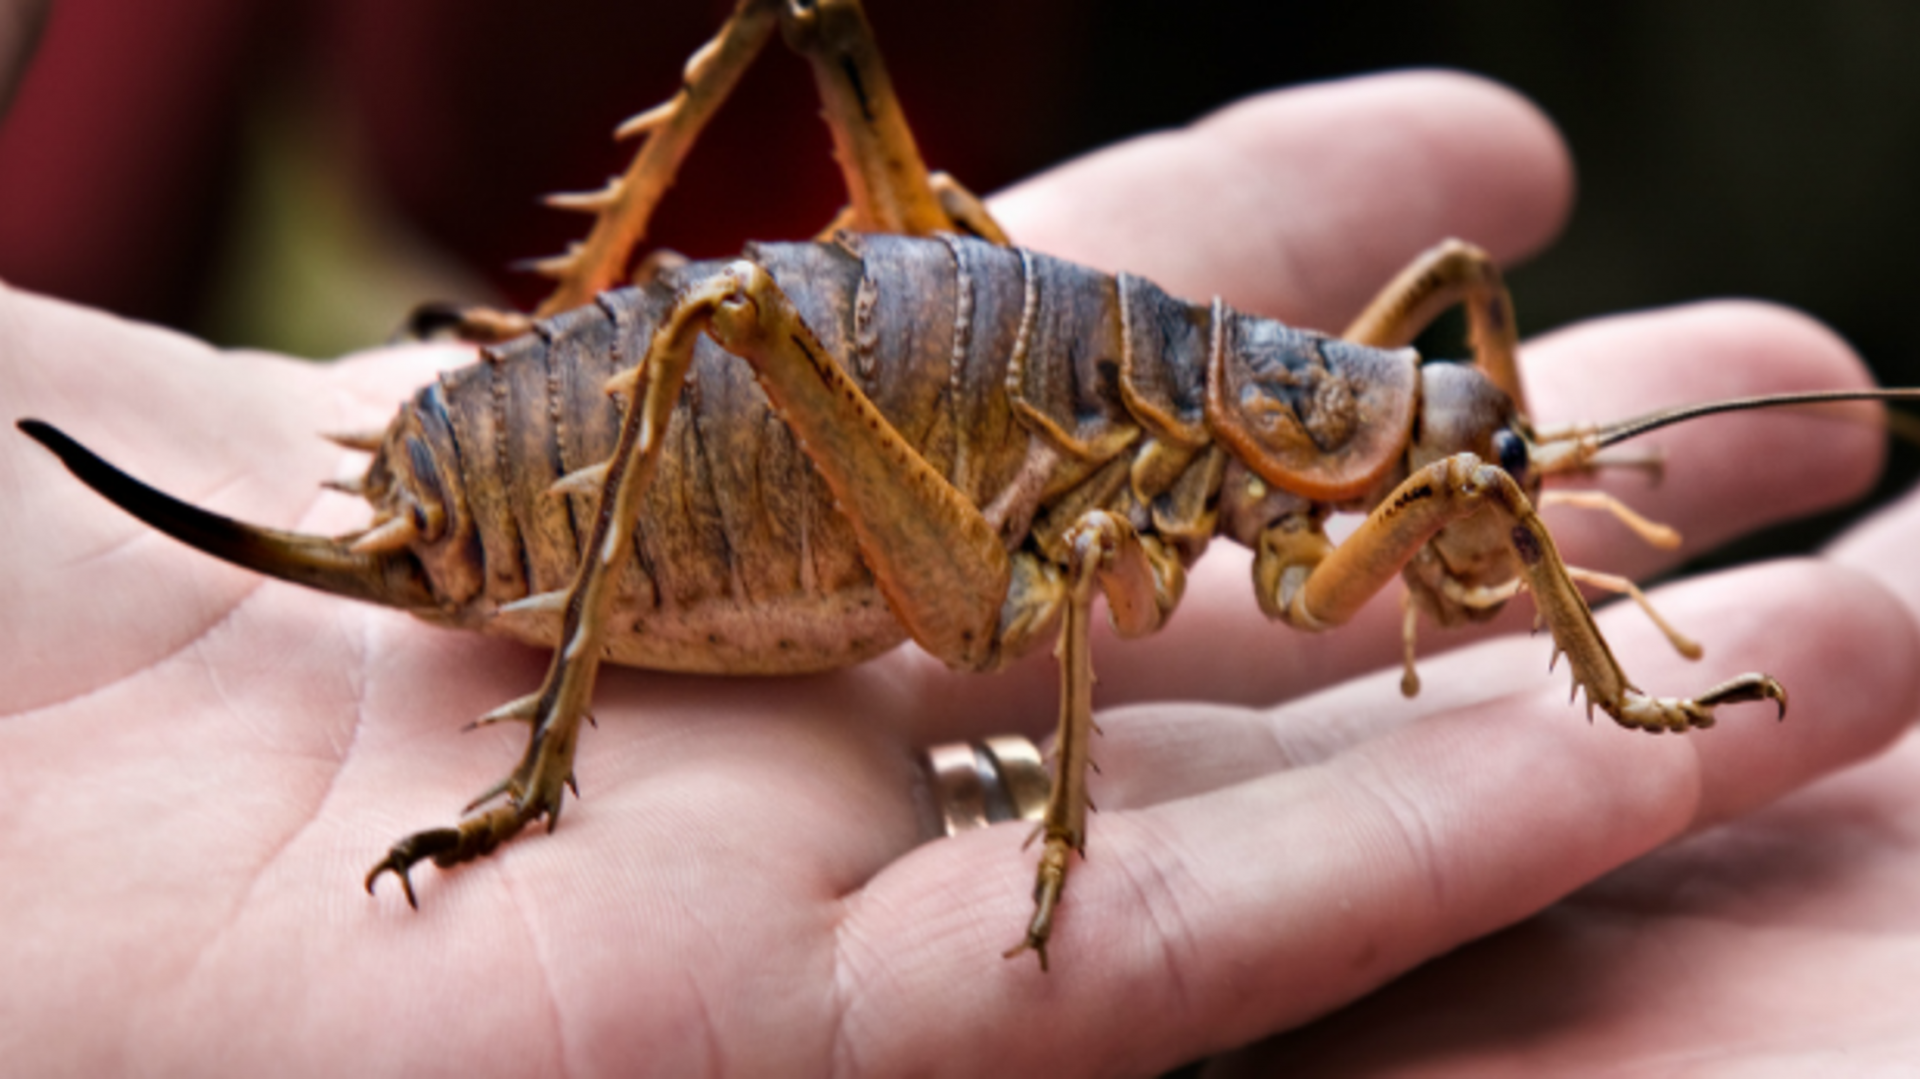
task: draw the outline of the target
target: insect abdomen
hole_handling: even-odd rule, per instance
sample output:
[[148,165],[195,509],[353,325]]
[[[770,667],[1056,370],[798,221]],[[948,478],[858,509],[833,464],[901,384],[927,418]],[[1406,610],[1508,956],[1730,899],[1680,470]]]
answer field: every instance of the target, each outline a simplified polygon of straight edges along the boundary
[[[903,436],[970,501],[1006,516],[1010,546],[1019,546],[1033,511],[1136,441],[1141,430],[1121,388],[1123,356],[1147,356],[1136,395],[1185,420],[1197,407],[1196,310],[1137,282],[1130,294],[1143,317],[1121,317],[1123,281],[1057,260],[965,239],[918,240],[876,235],[838,244],[757,245],[744,254],[769,270],[824,343]],[[749,366],[703,338],[673,418],[636,541],[638,557],[621,585],[615,613],[614,658],[643,665],[706,670],[805,670],[851,663],[896,643],[902,634],[879,598],[850,530],[792,434],[772,411]],[[495,609],[531,593],[563,590],[571,583],[596,496],[547,494],[558,477],[609,457],[621,412],[601,388],[614,373],[638,363],[677,286],[725,264],[693,263],[647,286],[603,294],[596,303],[543,322],[535,333],[489,350],[484,362],[443,376],[408,407],[418,413],[440,411],[445,434],[435,456],[455,460],[458,534],[447,540],[479,563],[465,622],[544,643],[553,635],[548,619],[495,618]],[[1022,476],[1043,442],[1054,446],[1046,476]],[[1129,332],[1154,338],[1140,349],[1122,347]]]

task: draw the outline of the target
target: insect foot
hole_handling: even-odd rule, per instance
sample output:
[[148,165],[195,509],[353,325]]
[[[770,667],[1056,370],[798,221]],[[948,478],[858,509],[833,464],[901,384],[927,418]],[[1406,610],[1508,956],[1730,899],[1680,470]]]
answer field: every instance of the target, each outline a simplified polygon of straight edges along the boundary
[[1622,726],[1657,733],[1709,728],[1715,724],[1713,710],[1717,705],[1772,700],[1778,705],[1778,718],[1784,719],[1788,702],[1788,692],[1778,681],[1764,674],[1749,673],[1715,686],[1693,699],[1649,697],[1631,690],[1617,706],[1605,708]]
[[1069,853],[1076,850],[1083,852],[1084,842],[1080,837],[1049,835],[1041,859],[1033,895],[1036,909],[1024,938],[1020,943],[1002,953],[1003,958],[1011,959],[1027,951],[1035,952],[1042,972],[1049,970],[1047,943],[1051,935],[1053,916],[1063,890],[1066,877]]
[[369,894],[374,894],[375,884],[382,873],[391,872],[398,878],[410,907],[417,910],[418,904],[408,873],[411,866],[428,858],[439,859],[459,850],[463,836],[459,829],[440,828],[415,833],[392,845],[387,857],[373,867],[365,877],[365,887]]
[[[546,817],[549,832],[557,825],[565,788],[573,786],[572,763],[580,710],[562,712],[544,711],[535,717],[530,744],[519,766],[507,777],[467,805],[467,815],[452,828],[435,828],[414,833],[393,844],[387,855],[366,874],[365,887],[371,895],[380,876],[388,871],[398,877],[410,907],[419,908],[409,875],[410,868],[426,859],[442,869],[487,855],[533,820]],[[504,794],[502,803],[477,814],[473,810]]]
[[456,827],[428,829],[410,835],[393,844],[387,856],[370,869],[365,879],[366,890],[372,895],[380,875],[390,872],[398,878],[410,907],[418,910],[418,902],[409,877],[409,868],[429,858],[434,865],[444,869],[488,854],[530,822],[544,815],[551,825],[557,822],[560,805],[559,792],[556,788],[547,798],[527,799],[511,792],[506,802],[483,813],[463,819]]

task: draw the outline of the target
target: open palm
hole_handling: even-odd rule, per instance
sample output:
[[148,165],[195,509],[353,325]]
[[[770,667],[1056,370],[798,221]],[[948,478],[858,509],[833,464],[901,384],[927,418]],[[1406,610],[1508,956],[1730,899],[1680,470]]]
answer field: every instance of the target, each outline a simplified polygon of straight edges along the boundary
[[[1601,618],[1631,676],[1652,693],[1690,693],[1739,670],[1767,669],[1792,690],[1794,717],[1776,725],[1768,707],[1729,710],[1718,730],[1661,739],[1581,722],[1542,640],[1510,635],[1428,660],[1420,700],[1396,692],[1397,627],[1392,595],[1336,634],[1308,639],[1259,618],[1241,551],[1212,551],[1169,630],[1144,642],[1096,641],[1103,728],[1089,849],[1060,914],[1050,974],[999,957],[1024,926],[1033,867],[1017,824],[926,844],[914,750],[931,742],[1052,726],[1053,670],[1043,657],[992,679],[953,674],[910,647],[853,670],[809,678],[737,681],[606,670],[563,825],[452,872],[420,871],[418,914],[391,887],[370,901],[359,879],[396,836],[445,821],[517,759],[519,730],[458,728],[538,683],[543,655],[246,575],[184,551],[88,495],[24,437],[0,438],[0,604],[0,902],[7,912],[0,1054],[21,1071],[688,1073],[1148,1073],[1292,1026],[1354,1001],[1420,963],[1521,920],[1663,842],[1738,815],[1895,739],[1915,705],[1913,588],[1824,562],[1777,563],[1667,590],[1665,612],[1708,643],[1706,663],[1686,665],[1629,609]],[[1336,327],[1418,248],[1457,234],[1513,259],[1543,244],[1564,215],[1571,179],[1552,129],[1513,96],[1461,77],[1417,74],[1279,94],[1061,169],[1000,198],[994,208],[1021,243],[1307,325]],[[344,532],[364,516],[315,484],[353,464],[311,432],[369,426],[460,349],[396,349],[321,368],[237,354],[15,292],[0,293],[0,401],[60,425],[154,485],[236,517],[305,531]],[[1676,401],[1864,381],[1845,345],[1803,318],[1756,305],[1717,305],[1591,323],[1532,345],[1526,360],[1538,420],[1615,417]],[[1780,414],[1709,421],[1661,435],[1671,462],[1664,485],[1619,481],[1638,507],[1687,531],[1691,549],[1858,493],[1879,461],[1875,432],[1817,417]],[[1593,905],[1556,909],[1268,1052],[1346,1060],[1372,1023],[1405,1023],[1394,1001],[1479,987],[1488,1034],[1462,1054],[1502,1052],[1503,998],[1545,975],[1510,952]],[[1642,574],[1663,562],[1607,518],[1550,517],[1572,564]],[[1714,832],[1607,886],[1664,905],[1658,883],[1693,856],[1727,861]],[[1753,819],[1843,818],[1852,801],[1823,791]],[[1625,952],[1565,956],[1587,979]],[[1596,1035],[1574,1015],[1552,1033],[1571,1048]],[[1527,626],[1524,598],[1493,630]],[[1631,970],[1593,993],[1635,991]]]

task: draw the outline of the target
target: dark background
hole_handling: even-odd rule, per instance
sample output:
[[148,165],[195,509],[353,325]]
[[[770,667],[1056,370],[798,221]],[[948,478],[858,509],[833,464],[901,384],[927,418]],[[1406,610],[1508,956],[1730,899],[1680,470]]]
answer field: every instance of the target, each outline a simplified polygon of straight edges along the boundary
[[[1754,296],[1802,308],[1840,330],[1890,384],[1920,384],[1907,280],[1920,222],[1920,70],[1920,7],[1895,1],[1556,4],[1518,0],[1248,3],[1060,0],[871,0],[871,15],[928,159],[983,193],[1091,147],[1191,118],[1261,88],[1408,66],[1446,66],[1481,73],[1520,89],[1557,121],[1574,151],[1582,193],[1558,245],[1511,275],[1523,330],[1531,335],[1582,317],[1716,296]],[[513,260],[557,252],[585,220],[537,208],[538,193],[592,187],[626,161],[607,136],[614,124],[671,93],[682,61],[724,18],[727,2],[360,0],[262,5],[245,0],[57,0],[39,51],[0,131],[0,279],[233,343],[325,355],[373,342],[419,298],[500,290],[525,305],[540,285],[505,269]],[[724,254],[746,239],[806,236],[838,207],[837,182],[804,67],[775,48],[715,126],[665,207],[654,239],[694,254]],[[1831,523],[1774,535],[1735,556],[1811,545]]]

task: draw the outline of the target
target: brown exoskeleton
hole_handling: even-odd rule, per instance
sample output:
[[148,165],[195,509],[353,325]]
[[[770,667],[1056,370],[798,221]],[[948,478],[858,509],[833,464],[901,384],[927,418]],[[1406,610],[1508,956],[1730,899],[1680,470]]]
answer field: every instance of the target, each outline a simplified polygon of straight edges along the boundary
[[[483,855],[536,819],[556,822],[600,661],[732,674],[814,671],[862,661],[908,638],[956,667],[989,670],[1056,638],[1063,672],[1057,775],[1044,815],[1035,913],[1018,950],[1044,951],[1073,853],[1084,846],[1091,682],[1088,621],[1097,590],[1123,635],[1153,632],[1179,603],[1185,571],[1218,533],[1254,548],[1256,597],[1267,614],[1308,630],[1339,626],[1398,573],[1409,583],[1407,645],[1420,612],[1444,625],[1487,616],[1524,586],[1590,701],[1625,725],[1663,731],[1709,725],[1720,703],[1787,698],[1772,678],[1748,674],[1689,698],[1649,697],[1631,685],[1599,634],[1569,570],[1534,511],[1544,476],[1591,467],[1600,448],[1680,414],[1605,429],[1534,432],[1525,417],[1508,296],[1488,258],[1467,244],[1444,244],[1414,264],[1338,339],[1307,332],[1011,247],[977,199],[922,165],[856,1],[744,0],[724,30],[689,63],[681,93],[622,129],[647,138],[628,173],[603,191],[556,201],[598,215],[586,242],[546,266],[561,282],[537,317],[467,313],[462,330],[501,337],[478,363],[423,389],[379,436],[348,440],[375,454],[361,487],[376,511],[366,531],[339,539],[272,532],[213,516],[136,485],[43,423],[22,423],[87,482],[142,519],[212,554],[283,578],[556,649],[544,684],[480,720],[527,720],[531,735],[522,761],[456,824],[402,838],[366,879],[394,873],[412,903],[411,867],[424,859],[445,867]],[[814,65],[851,201],[818,243],[752,246],[735,261],[652,267],[637,288],[619,288],[654,207],[698,131],[776,28]],[[1404,344],[1444,307],[1467,308],[1476,363],[1424,366]],[[1359,529],[1336,547],[1323,531],[1331,513],[1366,510]]]

